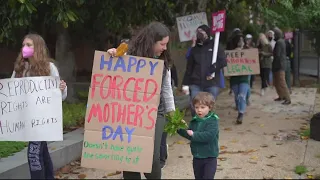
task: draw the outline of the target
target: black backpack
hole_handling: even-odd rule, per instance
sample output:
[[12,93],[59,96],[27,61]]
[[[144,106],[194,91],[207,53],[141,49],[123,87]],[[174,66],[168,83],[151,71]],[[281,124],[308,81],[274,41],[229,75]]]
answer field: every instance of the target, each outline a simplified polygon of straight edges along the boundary
[[315,114],[314,114],[312,118],[311,117],[310,126],[310,138],[317,141],[320,141],[320,112]]

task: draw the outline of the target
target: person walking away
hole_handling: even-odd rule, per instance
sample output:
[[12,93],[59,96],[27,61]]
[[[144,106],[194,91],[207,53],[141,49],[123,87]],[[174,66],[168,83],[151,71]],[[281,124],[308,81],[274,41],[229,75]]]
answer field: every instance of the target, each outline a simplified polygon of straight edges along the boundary
[[[246,98],[249,88],[250,88],[249,83],[249,79],[248,75],[241,75],[239,76],[231,76],[230,81],[232,90],[233,90],[235,100],[236,108],[238,111],[238,116],[236,122],[238,124],[242,124],[244,114],[246,110],[247,102],[246,104],[247,96]],[[243,36],[241,32],[240,32],[230,41],[232,41],[232,45],[229,50],[239,50],[243,49],[244,45],[244,41]]]
[[[268,39],[271,46],[272,46],[272,50],[274,50],[275,44],[276,43],[274,39],[274,31],[270,30],[269,30],[267,34]],[[271,69],[269,76],[268,81],[269,86],[272,87],[273,85],[273,74]],[[274,58],[272,54],[271,59],[272,62]]]
[[211,93],[205,92],[199,92],[192,101],[193,105],[195,108],[196,114],[190,122],[188,130],[184,129],[180,129],[177,131],[179,135],[189,140],[190,140],[190,144],[191,152],[193,156],[193,167],[194,175],[195,179],[214,179],[217,167],[217,158],[219,154],[219,117],[213,112],[214,102],[215,104],[214,98]]
[[[128,50],[127,54],[135,56],[151,58],[156,58],[164,61],[164,67],[163,71],[161,88],[160,93],[160,100],[157,113],[157,117],[155,126],[154,147],[153,161],[152,165],[152,169],[151,173],[145,173],[145,177],[148,179],[161,179],[160,149],[162,135],[164,130],[165,120],[165,113],[169,112],[170,115],[175,109],[174,99],[172,89],[171,82],[167,80],[172,78],[168,72],[170,65],[172,61],[170,55],[169,49],[167,47],[169,40],[170,31],[165,25],[159,22],[152,22],[139,31],[137,35],[130,41]],[[140,172],[130,172],[124,171],[123,174],[124,179],[141,179],[141,175]],[[107,51],[110,55],[115,56],[117,52],[116,48],[112,48]]]
[[[230,36],[227,41],[226,49],[233,49],[230,47],[233,47],[232,40],[236,34],[240,33],[241,31],[241,29],[239,28],[234,28]],[[232,92],[230,80],[229,78],[229,85],[230,89],[229,91],[229,95],[232,95]]]
[[[184,86],[188,86],[191,94],[191,100],[201,91],[207,92],[211,93],[214,97],[216,99],[219,93],[220,75],[221,70],[227,65],[225,54],[223,48],[219,45],[216,63],[212,64],[212,59],[214,43],[214,39],[210,39],[210,28],[206,25],[202,25],[197,28],[197,42],[196,46],[192,48],[189,56],[185,73],[182,84]],[[192,108],[192,116],[196,115],[195,114],[194,108]],[[211,77],[211,73],[215,73],[215,78]]]
[[266,90],[268,86],[268,80],[272,65],[272,61],[271,57],[273,52],[272,49],[272,47],[264,33],[260,33],[259,35],[258,44],[259,55],[260,67],[261,86],[261,96],[264,96]]
[[[255,47],[255,46],[252,39],[253,39],[252,35],[251,34],[247,34],[245,40],[245,41],[244,49],[250,49]],[[253,75],[248,75],[250,84],[250,87],[247,94],[247,106],[250,106],[250,102],[251,90],[253,87],[253,83],[255,79],[255,76]]]
[[274,76],[274,85],[276,89],[276,91],[279,97],[274,101],[285,101],[281,104],[286,105],[287,105],[291,104],[291,100],[289,91],[285,79],[285,72],[287,63],[286,52],[286,47],[285,42],[283,38],[283,34],[281,30],[278,28],[274,28],[276,45],[273,51],[273,56],[274,58],[272,64],[272,69]]
[[[21,51],[18,56],[15,63],[13,73],[11,77],[12,78],[34,77],[39,76],[49,76],[60,77],[57,67],[53,64],[52,60],[49,56],[48,49],[44,40],[40,35],[34,34],[28,34],[23,39]],[[27,156],[31,179],[54,179],[54,174],[53,165],[48,148],[46,141],[30,141],[28,145]],[[62,95],[62,101],[66,99],[67,95],[67,85],[62,79],[60,82],[60,88]]]
[[291,39],[287,39],[286,41],[285,39],[286,47],[286,56],[287,64],[285,73],[285,77],[286,81],[290,94],[292,94],[291,85],[291,63],[292,65],[291,61],[294,61],[291,58],[292,50]]

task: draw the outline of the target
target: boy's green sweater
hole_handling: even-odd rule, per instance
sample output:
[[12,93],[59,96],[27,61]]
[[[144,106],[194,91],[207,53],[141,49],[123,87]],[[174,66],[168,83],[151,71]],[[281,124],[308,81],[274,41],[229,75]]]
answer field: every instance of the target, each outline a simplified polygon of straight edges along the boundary
[[191,141],[190,145],[191,149],[191,152],[194,158],[199,158],[218,157],[219,153],[219,147],[218,143],[219,137],[219,121],[218,123],[219,118],[215,113],[211,112],[206,116],[206,117],[202,118],[195,116],[192,120],[189,125],[189,130],[193,130],[193,136],[188,135],[186,130],[184,129],[180,129],[178,130],[178,134],[190,140]]

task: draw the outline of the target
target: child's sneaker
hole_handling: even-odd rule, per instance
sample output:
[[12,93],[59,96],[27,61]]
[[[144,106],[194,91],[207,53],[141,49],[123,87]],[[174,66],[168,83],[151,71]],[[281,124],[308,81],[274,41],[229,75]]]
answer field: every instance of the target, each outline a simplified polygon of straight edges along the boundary
[[167,158],[165,159],[168,159],[169,155],[169,146],[170,145],[166,144],[167,150]]
[[265,92],[265,88],[261,89],[261,96],[264,96]]

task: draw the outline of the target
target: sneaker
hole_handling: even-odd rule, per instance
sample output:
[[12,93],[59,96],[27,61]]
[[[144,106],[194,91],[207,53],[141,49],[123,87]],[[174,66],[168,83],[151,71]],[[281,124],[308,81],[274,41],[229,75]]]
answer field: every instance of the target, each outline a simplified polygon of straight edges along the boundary
[[164,164],[161,164],[161,169],[162,169],[166,167],[166,163],[162,163]]
[[264,87],[262,90],[261,88],[261,96],[264,96],[265,92],[265,91]]
[[250,106],[251,104],[250,100],[247,100],[246,102],[247,106]]
[[291,103],[291,101],[290,100],[286,100],[281,104],[286,105],[292,104]]
[[167,150],[167,158],[165,159],[168,159],[169,155],[169,146],[170,145],[166,144]]
[[243,113],[239,113],[236,121],[237,124],[242,124],[243,118]]
[[283,101],[285,99],[279,97],[279,98],[273,100],[276,101]]

